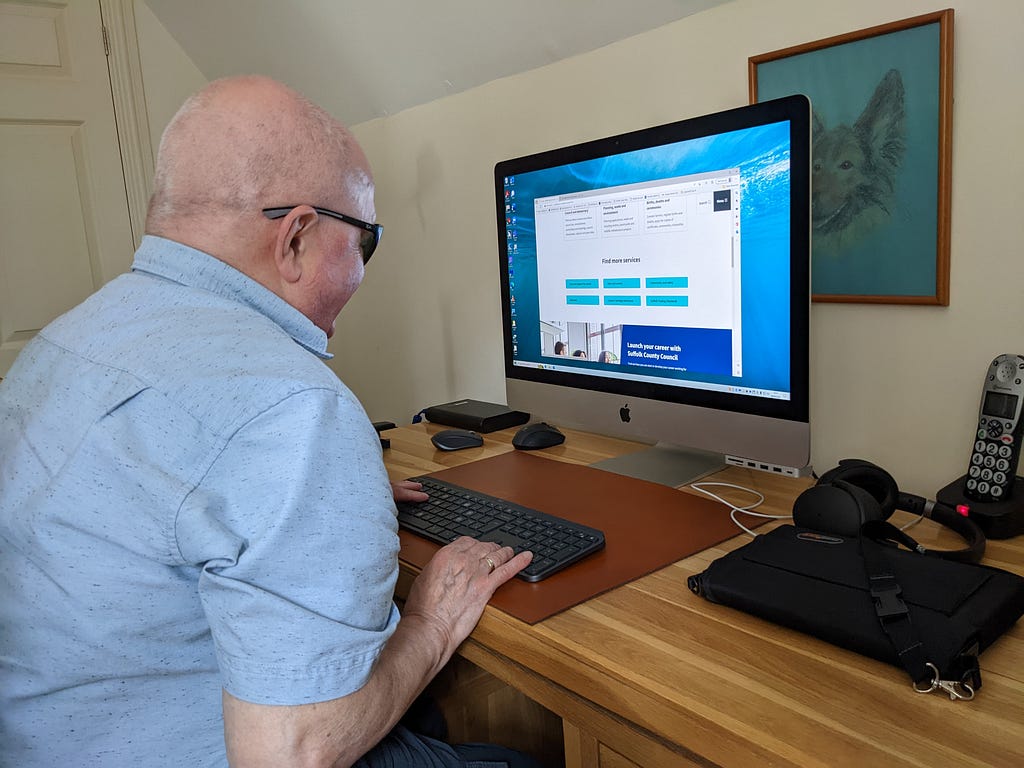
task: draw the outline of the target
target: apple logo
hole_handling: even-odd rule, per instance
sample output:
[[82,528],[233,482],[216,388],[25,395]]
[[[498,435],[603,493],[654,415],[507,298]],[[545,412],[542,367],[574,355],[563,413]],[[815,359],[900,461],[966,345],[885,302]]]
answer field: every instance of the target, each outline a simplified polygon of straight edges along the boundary
[[628,404],[625,404],[619,411],[619,415],[622,422],[627,423],[631,421],[630,410]]

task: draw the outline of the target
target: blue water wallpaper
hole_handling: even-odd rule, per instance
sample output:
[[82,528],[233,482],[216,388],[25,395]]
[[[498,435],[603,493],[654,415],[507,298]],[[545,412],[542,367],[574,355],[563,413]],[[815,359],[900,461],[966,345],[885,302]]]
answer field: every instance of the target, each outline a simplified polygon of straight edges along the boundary
[[[784,121],[578,163],[528,172],[506,180],[506,229],[509,258],[510,292],[517,335],[517,361],[552,362],[541,354],[539,301],[537,286],[537,256],[534,199],[739,167],[741,176],[742,340],[743,377],[731,377],[728,363],[732,332],[709,329],[682,329],[692,348],[703,335],[708,346],[697,357],[708,362],[685,371],[630,365],[623,355],[620,365],[573,359],[567,363],[586,371],[594,369],[711,383],[778,392],[790,392],[790,127]],[[625,325],[622,338],[641,339],[646,331],[652,339],[670,343],[675,329]]]

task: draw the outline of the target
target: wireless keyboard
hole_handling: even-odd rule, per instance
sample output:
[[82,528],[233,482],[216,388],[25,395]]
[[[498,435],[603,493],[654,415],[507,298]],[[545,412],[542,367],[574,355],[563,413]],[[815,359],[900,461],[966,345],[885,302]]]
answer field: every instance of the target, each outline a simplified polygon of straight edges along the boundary
[[411,478],[422,485],[431,498],[421,503],[398,503],[398,521],[401,528],[442,545],[450,542],[463,535],[511,547],[516,553],[527,550],[533,552],[534,560],[516,576],[528,582],[539,581],[603,548],[605,544],[604,534],[599,530],[430,477]]

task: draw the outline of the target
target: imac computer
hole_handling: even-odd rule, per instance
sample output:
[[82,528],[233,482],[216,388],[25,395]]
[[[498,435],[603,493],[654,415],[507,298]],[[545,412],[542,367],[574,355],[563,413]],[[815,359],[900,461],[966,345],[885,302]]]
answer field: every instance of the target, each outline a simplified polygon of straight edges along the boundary
[[730,463],[792,475],[803,474],[810,462],[809,395],[810,227],[810,104],[804,96],[793,96],[499,162],[495,174],[507,404],[552,424],[643,442],[654,447],[596,466],[676,487]]

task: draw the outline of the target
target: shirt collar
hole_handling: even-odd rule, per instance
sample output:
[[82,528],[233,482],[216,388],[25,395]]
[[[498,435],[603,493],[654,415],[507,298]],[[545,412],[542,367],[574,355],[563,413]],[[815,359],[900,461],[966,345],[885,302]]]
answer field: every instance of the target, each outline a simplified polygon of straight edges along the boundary
[[184,285],[208,291],[254,309],[276,323],[299,344],[322,359],[330,359],[334,356],[326,351],[328,339],[326,333],[294,307],[265,287],[228,264],[204,252],[162,237],[146,235],[135,255],[131,271],[149,274]]

